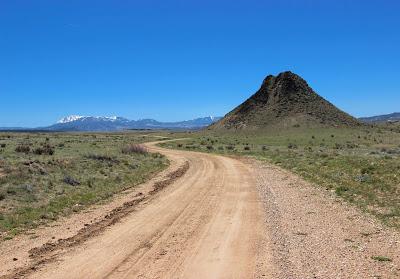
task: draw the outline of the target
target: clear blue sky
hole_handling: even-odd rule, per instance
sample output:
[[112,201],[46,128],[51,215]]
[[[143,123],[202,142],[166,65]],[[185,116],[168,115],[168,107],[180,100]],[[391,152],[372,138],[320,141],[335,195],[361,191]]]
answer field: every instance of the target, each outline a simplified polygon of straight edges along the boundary
[[120,115],[131,119],[146,118],[169,121],[188,119],[210,115],[223,115],[256,91],[266,75],[290,70],[304,77],[317,92],[344,110],[356,116],[363,116],[400,111],[400,1],[337,0],[333,1],[250,1],[184,0],[180,1],[156,0],[130,1],[72,1],[30,1],[0,0],[0,126],[35,126],[48,125],[69,114],[93,115]]

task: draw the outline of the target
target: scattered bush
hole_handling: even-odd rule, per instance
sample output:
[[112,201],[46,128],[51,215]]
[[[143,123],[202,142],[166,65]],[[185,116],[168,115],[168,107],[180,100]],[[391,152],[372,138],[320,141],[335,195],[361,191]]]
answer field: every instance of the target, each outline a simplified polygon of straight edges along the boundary
[[148,154],[148,150],[145,146],[138,144],[128,144],[123,147],[121,151],[124,154]]
[[349,149],[353,149],[358,147],[358,145],[354,143],[350,142],[346,142],[346,147]]
[[106,155],[90,154],[89,154],[85,156],[86,158],[94,160],[103,161],[114,163],[118,163],[120,162],[116,159],[110,156]]
[[26,185],[22,185],[21,188],[23,190],[30,193],[33,192],[33,186],[29,184],[24,184]]
[[335,189],[336,194],[340,196],[341,195],[350,190],[348,187],[344,186],[340,186]]
[[51,145],[47,144],[42,145],[42,146],[35,149],[34,149],[33,153],[37,155],[53,155],[54,153],[54,149]]
[[75,179],[70,176],[65,176],[63,180],[63,182],[72,186],[76,186],[81,184],[80,183],[79,181]]
[[207,145],[206,147],[208,150],[212,150],[215,148],[211,145]]
[[225,148],[228,150],[234,150],[235,148],[235,146],[233,145],[229,145]]
[[392,155],[399,154],[400,154],[400,150],[393,149],[389,149],[387,152],[387,153]]
[[15,150],[16,152],[20,153],[24,153],[26,154],[30,152],[30,147],[27,145],[18,145]]
[[7,194],[14,195],[17,193],[15,186],[13,187],[14,186],[9,186],[6,191]]
[[367,166],[369,167],[362,168],[360,171],[361,175],[368,174],[373,174],[376,168],[373,166]]
[[264,145],[262,147],[263,152],[264,151],[268,150],[268,147]]
[[362,183],[368,182],[372,179],[371,178],[369,174],[361,174],[363,175],[356,176],[355,181]]
[[380,256],[372,256],[371,258],[376,261],[383,262],[390,262],[393,260],[389,258],[388,257]]
[[1,149],[2,148],[5,148],[7,146],[5,145],[7,144],[4,143],[0,144]]
[[292,143],[289,143],[288,145],[288,149],[297,149],[297,145]]
[[337,143],[336,142],[334,148],[337,149],[342,149],[345,147],[341,144]]
[[245,146],[244,149],[245,151],[249,151],[250,150],[250,146]]

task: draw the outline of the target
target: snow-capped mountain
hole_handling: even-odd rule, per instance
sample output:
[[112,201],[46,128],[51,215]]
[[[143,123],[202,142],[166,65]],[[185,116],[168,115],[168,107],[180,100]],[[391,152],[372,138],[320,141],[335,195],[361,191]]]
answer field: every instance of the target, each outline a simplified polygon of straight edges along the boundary
[[110,117],[100,116],[90,116],[70,115],[61,119],[55,124],[41,129],[56,131],[114,131],[132,129],[201,129],[219,120],[222,117],[213,117],[213,116],[178,122],[162,122],[152,119],[131,120],[121,117],[114,116]]
[[358,119],[360,120],[367,123],[375,123],[394,122],[399,122],[400,120],[400,112],[396,112],[398,113],[393,113],[385,115],[381,115],[369,117],[364,117]]
[[124,120],[128,120],[123,118],[115,116],[108,117],[100,116],[85,116],[75,115],[72,115],[64,117],[57,122],[62,124],[65,123],[73,122],[79,120],[96,120],[109,121]]
[[75,115],[72,115],[64,117],[57,122],[58,123],[66,123],[75,121],[84,117],[84,116]]

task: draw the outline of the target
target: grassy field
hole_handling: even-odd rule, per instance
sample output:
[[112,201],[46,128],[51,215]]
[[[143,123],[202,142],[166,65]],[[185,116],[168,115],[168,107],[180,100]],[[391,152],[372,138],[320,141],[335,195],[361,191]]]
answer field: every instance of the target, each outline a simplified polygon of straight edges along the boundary
[[285,131],[263,134],[221,134],[208,132],[179,134],[171,136],[180,137],[188,137],[192,139],[176,142],[167,142],[162,145],[172,148],[210,152],[231,155],[240,155],[249,156],[278,165],[300,175],[307,180],[332,191],[347,201],[376,216],[386,224],[393,227],[400,228],[400,134],[398,130],[394,129],[364,127],[360,129],[309,129],[295,128]]
[[145,181],[155,173],[160,171],[168,165],[167,159],[159,154],[151,154],[139,149],[131,148],[135,144],[156,139],[133,133],[100,134],[56,133],[49,134],[37,133],[0,133],[0,231],[2,239],[9,239],[22,230],[42,224],[55,219],[59,216],[78,211],[86,206],[108,198],[114,194],[134,186]]

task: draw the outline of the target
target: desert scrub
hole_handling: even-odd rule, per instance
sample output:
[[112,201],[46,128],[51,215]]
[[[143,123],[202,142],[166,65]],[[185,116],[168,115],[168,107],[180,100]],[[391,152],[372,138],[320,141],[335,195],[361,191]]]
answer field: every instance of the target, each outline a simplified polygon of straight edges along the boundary
[[145,146],[138,144],[126,144],[128,145],[124,145],[121,151],[122,151],[123,154],[147,154],[148,152],[147,148]]
[[0,157],[0,237],[7,239],[22,230],[42,224],[55,219],[59,216],[78,211],[86,206],[111,197],[115,194],[145,181],[155,173],[165,168],[168,164],[167,159],[159,154],[150,154],[141,143],[157,139],[143,136],[136,133],[104,134],[88,134],[64,133],[42,134],[38,133],[28,134],[19,133],[11,134],[0,134],[0,141],[7,145]]
[[[199,145],[198,151],[211,152],[229,155],[238,155],[249,156],[278,165],[299,175],[309,181],[334,193],[343,199],[374,215],[384,223],[400,229],[400,134],[389,130],[380,130],[371,128],[347,129],[306,129],[301,127],[294,130],[285,130],[266,133],[259,132],[247,135],[239,132],[231,133],[220,133],[202,132],[195,134],[183,134],[175,136],[190,139],[179,142],[183,144],[190,141],[192,145]],[[217,142],[225,148],[209,150],[200,143],[212,141]],[[162,146],[176,148],[175,144],[166,142]]]

